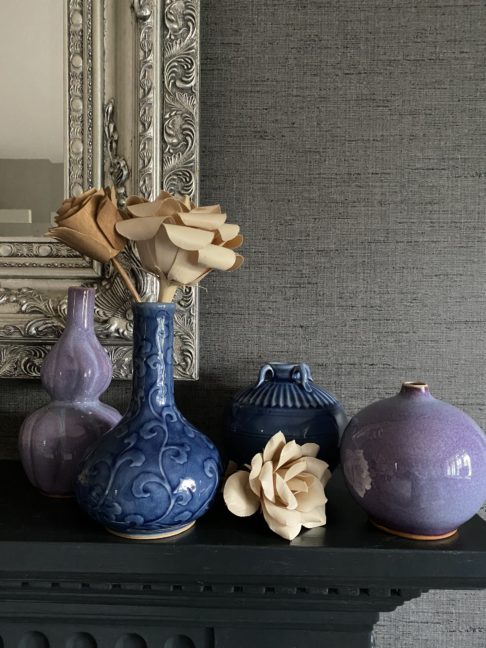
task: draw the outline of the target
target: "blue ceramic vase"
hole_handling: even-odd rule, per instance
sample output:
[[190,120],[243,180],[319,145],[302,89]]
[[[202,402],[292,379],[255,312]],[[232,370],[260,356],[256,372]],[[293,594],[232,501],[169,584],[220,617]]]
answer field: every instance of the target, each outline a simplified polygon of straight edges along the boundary
[[81,506],[88,514],[115,534],[134,539],[150,539],[167,537],[186,531],[206,512],[217,490],[221,469],[219,453],[211,441],[185,419],[175,405],[173,386],[173,320],[175,305],[159,303],[142,303],[133,305],[134,320],[133,379],[132,397],[128,410],[119,423],[90,451],[82,462],[76,484],[76,495]]
[[112,363],[98,340],[94,330],[94,315],[95,289],[71,286],[68,291],[66,326],[60,338],[47,355],[41,369],[41,383],[51,398],[49,403],[34,412],[23,422],[19,435],[19,453],[25,471],[31,483],[45,494],[54,497],[66,497],[73,496],[74,481],[78,471],[78,464],[89,447],[120,420],[121,416],[117,410],[99,401],[99,397],[109,386],[112,376]]
[[320,444],[319,457],[327,462],[332,470],[338,462],[340,436],[347,422],[347,418],[341,404],[330,393],[314,384],[309,367],[303,363],[270,363],[261,366],[257,383],[237,393],[227,408],[225,415],[225,442],[229,459],[236,461],[240,465],[249,463],[254,455],[262,450],[269,439],[280,430],[288,440],[294,440],[301,444],[309,442]]

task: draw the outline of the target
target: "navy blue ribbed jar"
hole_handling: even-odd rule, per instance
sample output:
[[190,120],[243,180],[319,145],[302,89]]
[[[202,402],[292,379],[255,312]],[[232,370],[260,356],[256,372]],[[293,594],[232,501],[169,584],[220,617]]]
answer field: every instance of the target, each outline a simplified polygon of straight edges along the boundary
[[309,367],[303,363],[270,363],[261,366],[257,383],[237,393],[227,407],[225,415],[225,444],[229,459],[236,461],[239,465],[249,463],[253,455],[261,451],[269,439],[280,430],[288,440],[294,440],[301,444],[309,442],[320,444],[319,457],[327,462],[332,470],[338,463],[340,438],[347,423],[347,417],[339,401],[330,393],[314,384]]

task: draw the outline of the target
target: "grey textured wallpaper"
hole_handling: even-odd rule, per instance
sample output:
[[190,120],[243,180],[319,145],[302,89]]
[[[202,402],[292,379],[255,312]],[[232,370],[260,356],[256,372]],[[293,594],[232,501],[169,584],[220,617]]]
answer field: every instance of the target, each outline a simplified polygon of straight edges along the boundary
[[[374,399],[395,393],[403,379],[426,379],[434,395],[457,404],[486,427],[486,37],[486,5],[483,1],[432,0],[203,0],[201,200],[206,203],[220,202],[247,235],[246,264],[238,273],[209,276],[201,295],[201,378],[198,384],[178,384],[178,401],[186,415],[217,440],[224,401],[236,388],[252,381],[261,362],[269,360],[305,360],[311,365],[315,380],[338,395],[350,415]],[[382,618],[376,632],[377,648],[483,648],[486,644],[486,592],[433,592]],[[16,430],[24,414],[45,400],[37,384],[18,381],[0,381],[4,456],[13,456]],[[125,404],[129,385],[120,383],[111,386],[106,400],[121,407]]]

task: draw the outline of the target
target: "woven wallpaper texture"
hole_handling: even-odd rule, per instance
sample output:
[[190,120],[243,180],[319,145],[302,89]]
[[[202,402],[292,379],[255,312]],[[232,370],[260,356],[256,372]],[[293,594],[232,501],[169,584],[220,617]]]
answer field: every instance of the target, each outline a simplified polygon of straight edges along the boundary
[[[433,394],[460,406],[486,427],[486,3],[476,0],[229,0],[202,0],[201,200],[206,203],[221,202],[233,221],[240,222],[247,239],[245,267],[236,273],[209,276],[201,293],[201,378],[198,383],[178,384],[177,397],[184,413],[216,440],[219,436],[224,402],[235,389],[254,380],[259,364],[269,360],[307,360],[316,381],[336,393],[350,414],[377,398],[394,394],[404,378],[429,381]],[[486,594],[478,592],[433,592],[384,617],[376,629],[376,648],[437,648],[483,648],[486,644]],[[1,381],[2,456],[15,456],[16,431],[24,414],[46,401],[37,382]],[[127,382],[111,386],[106,400],[123,409],[129,392]]]
[[[486,426],[486,295],[486,201],[486,8],[485,3],[431,0],[247,1],[207,2],[203,3],[203,119],[202,196],[207,202],[221,201],[247,233],[247,267],[237,276],[214,277],[208,283],[208,295],[203,295],[202,358],[203,384],[234,386],[250,381],[258,364],[266,360],[307,359],[317,381],[335,391],[351,414],[376,398],[393,394],[403,379],[425,379],[436,395],[459,405]],[[382,618],[376,629],[376,648],[483,648],[486,642],[486,593],[434,592]]]

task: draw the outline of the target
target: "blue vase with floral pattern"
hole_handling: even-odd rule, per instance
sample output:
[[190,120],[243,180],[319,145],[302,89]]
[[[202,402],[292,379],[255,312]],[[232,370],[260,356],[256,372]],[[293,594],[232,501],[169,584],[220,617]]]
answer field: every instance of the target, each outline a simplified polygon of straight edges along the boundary
[[185,419],[175,405],[173,389],[173,321],[175,304],[142,303],[133,305],[134,318],[133,381],[132,398],[128,410],[119,423],[90,450],[82,462],[76,484],[76,496],[82,508],[111,532],[131,539],[150,539],[167,537],[187,530],[206,512],[217,490],[221,471],[221,463],[218,451],[211,441]]

